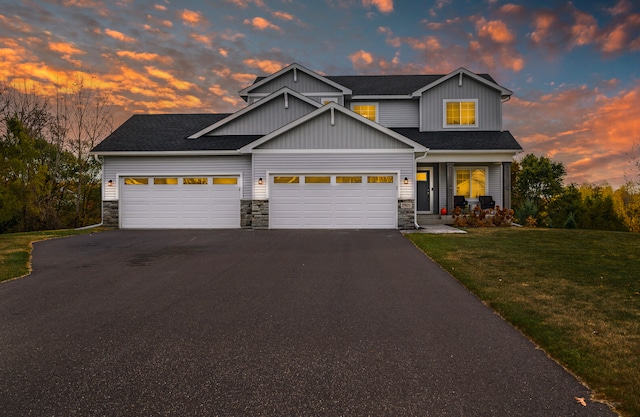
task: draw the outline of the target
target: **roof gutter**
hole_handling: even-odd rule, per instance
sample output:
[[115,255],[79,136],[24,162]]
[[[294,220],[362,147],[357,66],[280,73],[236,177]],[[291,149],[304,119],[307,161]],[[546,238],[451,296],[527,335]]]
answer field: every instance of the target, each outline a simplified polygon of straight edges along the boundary
[[239,155],[241,151],[237,150],[229,150],[209,151],[205,150],[195,151],[99,151],[91,152],[89,153],[95,157],[100,156],[206,156],[229,155]]

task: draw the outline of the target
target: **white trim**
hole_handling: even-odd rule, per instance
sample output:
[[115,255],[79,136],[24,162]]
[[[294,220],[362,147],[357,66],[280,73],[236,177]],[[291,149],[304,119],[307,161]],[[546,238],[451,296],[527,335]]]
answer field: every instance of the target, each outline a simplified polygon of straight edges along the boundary
[[378,124],[379,116],[379,103],[377,102],[355,102],[351,101],[350,103],[350,107],[349,109],[355,113],[360,114],[354,111],[354,106],[373,106],[375,109],[375,117],[374,121]]
[[268,95],[264,98],[254,102],[248,105],[242,109],[211,125],[187,137],[189,139],[196,139],[204,135],[233,120],[273,100],[284,94],[285,106],[286,109],[288,105],[288,96],[289,94],[315,107],[320,107],[321,104],[287,87],[284,87]]
[[382,148],[373,148],[371,149],[255,149],[251,152],[254,154],[316,154],[314,155],[323,154],[394,154],[415,153],[412,148],[407,148],[403,149],[393,148],[388,149]]
[[[437,212],[437,210],[434,210],[434,196],[435,192],[434,188],[434,167],[417,167],[414,179],[416,184],[414,194],[415,208],[415,212],[421,214],[433,214]],[[430,198],[429,206],[430,204],[431,210],[429,211],[419,211],[417,205],[418,207],[418,189],[417,185],[418,181],[417,176],[420,173],[430,171],[429,178],[429,182],[428,187],[430,188],[429,192]]]
[[[490,87],[500,91],[501,96],[510,96],[514,93],[512,91],[507,89],[476,74],[462,67],[417,90],[412,93],[412,97],[416,97],[421,96],[423,92],[432,88],[458,75],[462,78],[462,73],[463,74],[477,81]],[[461,84],[461,78],[459,82]]]
[[281,127],[257,140],[243,147],[239,151],[242,153],[252,153],[255,148],[272,139],[332,109],[340,112],[369,126],[413,148],[413,152],[424,152],[428,151],[425,147],[403,136],[348,109],[336,103],[329,103],[309,113],[286,125]]
[[295,79],[294,82],[297,82],[297,69],[316,79],[341,91],[342,94],[351,95],[352,91],[349,89],[300,65],[296,63],[293,63],[288,66],[264,78],[260,81],[249,86],[239,91],[238,93],[241,97],[249,95],[251,90],[266,84],[274,79],[287,72],[293,70]]
[[483,151],[435,151],[431,150],[425,158],[420,158],[420,163],[444,163],[448,162],[461,163],[483,163],[506,162],[512,161],[516,152]]
[[[475,128],[479,128],[479,112],[478,99],[443,99],[443,129],[456,129]],[[475,124],[467,124],[451,125],[447,124],[447,104],[453,102],[458,103],[467,102],[471,102],[475,103],[474,107],[475,113]]]

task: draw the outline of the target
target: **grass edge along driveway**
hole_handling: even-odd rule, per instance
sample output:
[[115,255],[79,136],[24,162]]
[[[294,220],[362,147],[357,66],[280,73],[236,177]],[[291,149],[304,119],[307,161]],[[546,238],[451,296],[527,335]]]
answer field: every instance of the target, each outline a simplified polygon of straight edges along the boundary
[[585,230],[507,228],[487,228],[483,229],[468,229],[467,235],[406,234],[411,241],[488,305],[530,338],[556,360],[585,382],[595,393],[595,400],[609,402],[624,416],[640,416],[640,342],[640,234]]
[[31,266],[32,244],[37,241],[98,232],[105,229],[100,228],[95,228],[91,229],[71,229],[17,233],[5,234],[0,234],[0,282],[23,277],[31,273]]

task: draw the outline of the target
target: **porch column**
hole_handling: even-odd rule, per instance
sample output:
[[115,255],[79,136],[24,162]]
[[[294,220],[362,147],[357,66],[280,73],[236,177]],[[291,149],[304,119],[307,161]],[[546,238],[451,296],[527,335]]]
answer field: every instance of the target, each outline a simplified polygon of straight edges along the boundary
[[502,208],[511,208],[511,190],[512,186],[511,181],[511,162],[502,162],[503,186],[503,204]]
[[453,212],[453,208],[455,179],[454,163],[450,162],[446,162],[446,206],[449,213]]

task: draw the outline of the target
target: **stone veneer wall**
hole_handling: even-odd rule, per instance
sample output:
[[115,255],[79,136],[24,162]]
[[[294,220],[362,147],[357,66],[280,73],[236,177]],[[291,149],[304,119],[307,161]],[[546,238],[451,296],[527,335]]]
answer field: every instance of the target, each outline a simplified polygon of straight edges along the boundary
[[415,229],[414,206],[414,199],[398,199],[398,229],[403,230]]
[[241,205],[240,210],[241,208],[240,219],[240,228],[252,228],[252,219],[253,215],[252,212],[253,200],[241,200]]
[[119,228],[119,201],[103,201],[103,226],[108,227],[112,227]]
[[251,212],[252,216],[252,229],[269,229],[269,204],[268,200],[252,200],[252,208]]

